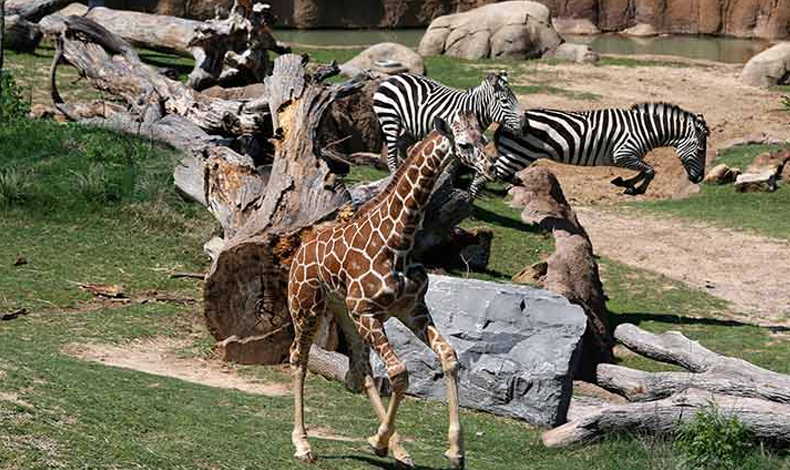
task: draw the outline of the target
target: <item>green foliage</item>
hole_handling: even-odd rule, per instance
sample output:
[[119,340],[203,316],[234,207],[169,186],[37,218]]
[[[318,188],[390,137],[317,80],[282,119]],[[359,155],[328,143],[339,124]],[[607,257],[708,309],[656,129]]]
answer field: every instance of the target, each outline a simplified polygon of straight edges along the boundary
[[2,95],[0,98],[0,107],[2,120],[8,122],[27,118],[30,110],[30,100],[25,97],[25,90],[16,81],[10,70],[3,70],[2,77]]
[[751,433],[736,416],[726,417],[714,403],[698,410],[693,419],[683,422],[676,432],[675,443],[683,454],[688,467],[694,469],[714,469],[718,470],[742,468],[745,460],[750,454],[752,438]]
[[25,175],[13,167],[8,168],[0,168],[0,207],[13,205],[24,201],[29,182]]
[[783,96],[782,101],[784,107],[787,112],[790,113],[790,96]]

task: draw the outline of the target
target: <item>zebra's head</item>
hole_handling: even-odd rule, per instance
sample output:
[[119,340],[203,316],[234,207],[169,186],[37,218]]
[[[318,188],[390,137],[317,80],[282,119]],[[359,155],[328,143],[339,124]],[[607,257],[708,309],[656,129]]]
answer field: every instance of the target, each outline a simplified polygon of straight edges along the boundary
[[468,111],[460,111],[450,123],[438,115],[434,120],[434,126],[438,133],[449,140],[451,149],[446,158],[445,163],[449,163],[451,158],[456,158],[464,165],[476,171],[487,179],[492,180],[494,176],[494,161],[490,159],[486,151],[487,139],[484,135],[475,113]]
[[496,122],[504,125],[514,131],[522,131],[526,121],[523,109],[515,95],[509,87],[508,82],[508,76],[506,71],[502,71],[498,73],[490,73],[483,82],[481,86],[489,93],[488,107],[487,111],[488,115],[492,122]]
[[693,115],[689,113],[686,117],[685,122],[685,134],[677,146],[677,152],[687,173],[689,180],[694,183],[698,183],[702,181],[704,177],[707,151],[707,138],[709,134],[709,129],[702,114]]

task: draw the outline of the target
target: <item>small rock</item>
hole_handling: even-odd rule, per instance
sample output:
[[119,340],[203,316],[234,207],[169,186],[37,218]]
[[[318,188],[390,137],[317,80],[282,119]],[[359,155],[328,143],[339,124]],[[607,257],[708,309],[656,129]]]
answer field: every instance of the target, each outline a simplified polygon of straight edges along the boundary
[[737,176],[741,174],[740,170],[736,168],[731,169],[727,165],[722,163],[713,167],[703,180],[704,183],[709,184],[727,184],[732,183],[736,180]]
[[18,256],[13,264],[15,266],[27,265],[26,264],[28,263],[25,257],[21,256]]
[[776,180],[777,180],[775,171],[768,171],[758,174],[748,173],[742,174],[737,177],[735,184],[735,188],[736,192],[744,193],[753,192],[773,192],[777,189]]
[[752,173],[775,172],[777,179],[781,179],[784,167],[790,159],[790,149],[783,149],[773,152],[766,152],[759,155],[752,162],[747,169],[747,173]]
[[407,71],[411,73],[423,75],[425,71],[423,59],[419,54],[410,48],[401,44],[389,42],[384,42],[369,47],[353,58],[340,66],[341,72],[348,76],[354,76],[363,71],[372,70],[382,73],[391,74]]
[[552,23],[555,29],[563,36],[572,35],[599,35],[601,32],[599,28],[589,19],[585,18],[555,18],[552,19]]
[[639,24],[621,31],[621,34],[629,36],[644,37],[657,36],[658,32],[653,25],[644,23],[639,23]]
[[546,53],[543,57],[547,57],[579,63],[595,63],[600,59],[599,55],[595,52],[587,45],[580,44],[562,43],[553,50]]

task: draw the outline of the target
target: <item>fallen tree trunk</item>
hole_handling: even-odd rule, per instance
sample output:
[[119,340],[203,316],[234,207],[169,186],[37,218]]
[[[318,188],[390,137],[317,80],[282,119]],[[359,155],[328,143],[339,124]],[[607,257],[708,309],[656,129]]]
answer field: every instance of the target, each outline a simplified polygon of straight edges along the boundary
[[663,398],[691,387],[729,395],[756,398],[790,404],[790,376],[764,369],[743,360],[720,355],[687,338],[679,332],[669,332],[659,335],[647,332],[633,325],[622,324],[615,331],[615,338],[632,350],[648,358],[683,367],[691,372],[669,372],[649,373],[611,365],[600,365],[598,371],[599,385],[624,396],[632,401],[644,401]]
[[780,447],[787,447],[790,443],[790,405],[771,402],[764,400],[716,394],[698,389],[689,389],[662,400],[604,407],[598,411],[543,433],[542,440],[547,447],[556,447],[589,442],[599,438],[606,433],[619,432],[628,432],[658,434],[670,434],[676,429],[679,423],[694,418],[696,410],[713,405],[725,416],[735,416],[751,431],[756,439]]
[[550,230],[554,238],[555,250],[539,273],[539,284],[548,290],[564,296],[584,309],[589,321],[577,378],[594,381],[597,364],[614,361],[613,350],[614,341],[607,325],[608,311],[605,304],[605,296],[591,242],[586,232],[579,222],[573,210],[567,202],[557,179],[548,169],[541,167],[529,167],[518,174],[523,185],[512,188],[510,193],[513,197],[512,206],[523,207],[521,218],[526,223],[537,224],[545,230]]
[[46,16],[56,12],[61,9],[74,2],[74,0],[6,0],[6,14],[10,16],[17,15],[30,22],[36,23]]
[[275,18],[263,4],[258,3],[251,10],[234,5],[228,18],[211,20],[204,22],[175,17],[128,11],[120,11],[102,7],[89,10],[81,5],[74,5],[63,11],[65,15],[84,15],[135,46],[191,56],[195,59],[195,66],[189,77],[188,86],[200,90],[216,85],[227,86],[239,86],[251,83],[259,83],[272,70],[267,51],[271,50],[279,54],[290,51],[287,47],[277,42],[270,33]]
[[665,372],[651,373],[608,364],[598,365],[598,385],[610,391],[624,395],[631,402],[623,405],[606,405],[582,415],[579,419],[543,433],[543,442],[548,446],[562,446],[594,440],[606,433],[627,431],[657,434],[667,434],[673,432],[680,422],[693,418],[698,409],[713,406],[723,415],[737,417],[758,440],[780,447],[790,446],[790,376],[763,369],[740,359],[731,358],[715,353],[677,332],[672,332],[656,335],[629,324],[621,324],[615,331],[615,337],[630,349],[652,359],[684,367],[691,372]]
[[18,15],[13,15],[6,17],[4,15],[1,21],[5,21],[6,25],[6,30],[1,42],[10,50],[23,53],[32,53],[38,46],[42,37],[42,34],[37,24],[30,22]]
[[[51,74],[53,100],[58,108],[68,115],[68,109],[54,86],[57,67],[62,61],[68,62],[90,81],[93,87],[123,100],[135,116],[141,116],[146,123],[166,114],[180,115],[208,133],[230,136],[236,135],[262,133],[271,135],[270,119],[266,97],[247,102],[210,98],[160,74],[143,63],[131,46],[104,28],[89,19],[73,16],[66,17],[50,15],[41,22],[44,31],[55,36],[57,47]],[[91,43],[101,47],[89,47]]]

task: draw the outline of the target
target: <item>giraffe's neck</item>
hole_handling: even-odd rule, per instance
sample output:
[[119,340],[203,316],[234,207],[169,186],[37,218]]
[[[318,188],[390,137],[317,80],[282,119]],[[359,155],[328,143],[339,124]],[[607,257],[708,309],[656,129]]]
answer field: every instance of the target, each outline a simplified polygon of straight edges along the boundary
[[[427,203],[444,166],[445,159],[451,149],[449,140],[443,137],[434,131],[412,152],[416,153],[404,162],[404,171],[399,172],[398,180],[393,189],[379,209],[382,220],[392,222],[391,229],[382,234],[386,244],[403,255],[407,254],[413,247],[415,234],[421,225]],[[383,228],[391,224],[382,223]]]

